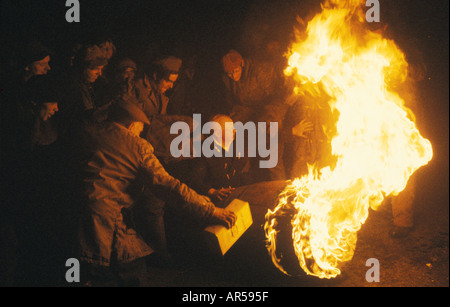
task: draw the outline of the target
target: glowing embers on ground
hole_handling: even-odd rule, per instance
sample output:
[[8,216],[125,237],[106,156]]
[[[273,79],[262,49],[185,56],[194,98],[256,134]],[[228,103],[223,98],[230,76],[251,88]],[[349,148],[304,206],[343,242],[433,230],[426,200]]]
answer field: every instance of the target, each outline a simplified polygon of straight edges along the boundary
[[342,1],[327,2],[322,7],[322,11],[309,22],[305,33],[301,33],[289,51],[289,64],[284,73],[296,82],[295,94],[313,97],[329,97],[329,106],[340,115],[336,125],[336,132],[331,141],[333,155],[337,160],[332,169],[328,167],[318,170],[311,167],[309,175],[291,181],[280,196],[278,206],[266,214],[265,230],[267,239],[267,247],[274,263],[284,273],[289,274],[283,267],[277,248],[279,225],[283,217],[290,216],[292,231],[293,247],[301,268],[308,274],[324,278],[333,278],[340,274],[341,264],[352,259],[356,244],[358,231],[368,216],[370,207],[375,210],[387,195],[396,195],[404,189],[410,176],[420,167],[427,164],[432,159],[432,150],[430,142],[421,136],[415,125],[413,116],[404,101],[394,89],[406,79],[408,66],[403,53],[392,40],[388,40],[380,34],[369,31],[361,8],[363,4],[353,0],[348,2]]

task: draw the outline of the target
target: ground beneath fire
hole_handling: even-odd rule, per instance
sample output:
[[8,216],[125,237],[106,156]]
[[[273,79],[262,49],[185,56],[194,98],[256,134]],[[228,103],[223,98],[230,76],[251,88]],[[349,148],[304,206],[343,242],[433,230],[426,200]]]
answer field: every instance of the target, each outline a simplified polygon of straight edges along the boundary
[[[330,280],[323,280],[302,274],[296,277],[284,275],[271,264],[268,253],[254,247],[255,242],[251,242],[244,236],[238,242],[225,256],[222,262],[216,265],[213,269],[209,266],[194,266],[186,270],[166,270],[154,268],[149,269],[149,286],[200,287],[449,287],[449,260],[448,195],[444,186],[446,174],[443,181],[437,181],[432,165],[429,170],[419,174],[423,189],[417,192],[415,208],[415,228],[406,239],[395,239],[390,237],[388,232],[392,226],[392,216],[389,202],[383,205],[380,210],[370,212],[369,217],[359,232],[357,246],[353,259],[342,267],[342,275]],[[380,265],[380,282],[367,282],[365,273],[371,268],[365,264],[369,258],[376,258]]]

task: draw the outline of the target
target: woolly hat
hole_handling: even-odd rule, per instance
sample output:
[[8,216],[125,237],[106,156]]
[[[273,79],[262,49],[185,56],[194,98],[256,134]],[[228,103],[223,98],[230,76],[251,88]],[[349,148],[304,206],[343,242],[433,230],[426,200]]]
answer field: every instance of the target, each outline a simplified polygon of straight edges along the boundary
[[244,61],[242,57],[238,52],[234,50],[230,50],[222,59],[223,68],[226,73],[232,73],[236,68],[241,67],[244,65]]
[[182,60],[181,59],[174,56],[169,56],[167,57],[162,59],[156,62],[155,63],[155,64],[160,66],[164,70],[172,74],[178,74],[180,70],[182,64]]
[[21,53],[21,64],[24,68],[25,67],[31,64],[36,61],[39,61],[45,58],[45,57],[53,55],[53,51],[49,49],[40,42],[38,41],[33,41],[29,43],[28,43],[24,49]]
[[106,41],[99,44],[94,44],[86,46],[83,51],[83,55],[82,60],[87,66],[92,68],[106,65],[115,52],[115,47],[113,43],[109,41]]

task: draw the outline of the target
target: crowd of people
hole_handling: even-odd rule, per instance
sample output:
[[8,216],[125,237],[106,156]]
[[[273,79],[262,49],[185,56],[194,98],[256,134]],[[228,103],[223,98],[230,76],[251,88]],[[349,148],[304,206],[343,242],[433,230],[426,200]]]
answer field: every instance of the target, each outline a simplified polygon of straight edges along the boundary
[[[332,114],[314,102],[295,99],[278,63],[260,57],[244,56],[236,50],[230,50],[221,57],[223,103],[211,102],[205,112],[195,102],[195,57],[184,59],[175,54],[164,54],[146,61],[150,64],[140,68],[142,62],[127,56],[118,57],[116,47],[111,40],[105,39],[76,46],[64,65],[54,74],[52,60],[54,53],[40,42],[32,42],[23,47],[15,67],[16,75],[3,82],[2,105],[2,206],[0,240],[2,247],[0,270],[3,285],[35,285],[50,284],[64,278],[64,260],[75,257],[81,261],[86,273],[82,279],[87,283],[116,279],[122,284],[138,284],[149,261],[166,265],[173,263],[173,252],[167,239],[168,219],[178,216],[189,228],[202,229],[211,223],[231,227],[236,219],[235,213],[225,209],[224,201],[239,187],[260,182],[292,179],[306,173],[308,164],[330,164],[330,141],[325,127],[333,127]],[[261,169],[252,157],[223,155],[211,158],[174,158],[169,151],[174,136],[169,131],[174,122],[183,121],[192,126],[195,111],[220,124],[225,135],[226,123],[245,122],[278,122],[278,163],[275,168]],[[229,149],[226,138],[218,137],[212,145],[220,153]]]
[[[4,284],[40,284],[54,281],[55,275],[64,276],[59,270],[51,271],[55,264],[74,256],[90,268],[86,280],[95,280],[100,272],[108,278],[120,278],[122,271],[129,275],[130,267],[140,273],[147,256],[160,263],[172,261],[166,238],[166,212],[192,218],[191,226],[201,229],[210,224],[221,224],[231,228],[236,218],[234,213],[223,208],[226,204],[221,203],[236,187],[266,180],[286,179],[283,166],[263,173],[249,157],[225,157],[182,159],[173,158],[169,150],[171,141],[170,125],[179,120],[193,125],[192,114],[199,111],[191,97],[195,64],[171,53],[152,59],[148,67],[138,67],[137,61],[126,56],[118,59],[115,44],[107,39],[76,46],[64,66],[53,73],[52,60],[54,53],[40,42],[34,41],[24,46],[15,67],[17,74],[5,84],[2,102],[2,208],[2,275]],[[280,125],[288,107],[280,73],[271,63],[244,58],[238,51],[230,50],[222,59],[225,106],[210,107],[206,116],[219,123],[225,133],[225,122],[276,121]],[[308,123],[297,129],[301,138],[313,128]],[[228,149],[219,137],[213,146],[221,152]]]

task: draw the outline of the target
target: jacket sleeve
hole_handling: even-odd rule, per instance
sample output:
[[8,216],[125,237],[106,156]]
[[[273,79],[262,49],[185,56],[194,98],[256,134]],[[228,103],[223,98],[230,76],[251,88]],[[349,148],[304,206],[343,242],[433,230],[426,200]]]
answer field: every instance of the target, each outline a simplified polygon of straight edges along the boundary
[[186,208],[199,218],[207,219],[211,216],[215,206],[208,197],[200,195],[185,184],[168,174],[158,159],[153,153],[152,146],[143,139],[139,148],[142,159],[141,165],[143,169],[145,178],[147,183],[165,188],[179,195],[184,202]]
[[280,130],[289,105],[286,102],[285,92],[283,88],[283,82],[276,70],[270,63],[264,63],[259,66],[257,78],[260,90],[264,92],[265,102],[261,108],[259,121],[272,121],[277,122]]
[[223,92],[223,96],[222,98],[227,110],[231,111],[231,110],[236,103],[237,103],[236,99],[233,94],[232,83],[231,79],[226,75],[224,73],[222,76],[222,81],[223,89],[222,87]]
[[207,195],[209,189],[213,187],[211,183],[212,178],[209,177],[207,164],[204,158],[198,158],[193,160],[193,170],[195,170],[191,174],[189,181],[189,185],[197,191],[202,194]]

